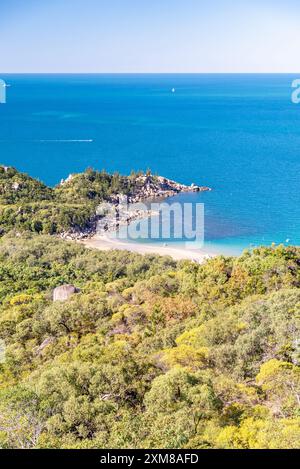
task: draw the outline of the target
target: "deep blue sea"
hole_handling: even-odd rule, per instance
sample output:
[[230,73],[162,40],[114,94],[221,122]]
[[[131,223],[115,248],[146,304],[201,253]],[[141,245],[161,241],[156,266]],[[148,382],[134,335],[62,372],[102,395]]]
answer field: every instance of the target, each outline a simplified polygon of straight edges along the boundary
[[11,85],[7,90],[7,104],[0,106],[0,163],[13,166],[51,185],[57,184],[70,173],[83,171],[87,166],[126,174],[133,170],[152,168],[152,171],[187,184],[194,183],[213,187],[213,192],[199,194],[185,194],[175,198],[180,201],[204,202],[205,206],[205,239],[207,249],[234,253],[252,245],[279,243],[300,244],[300,106],[291,103],[291,83],[297,76],[289,75],[11,75],[0,74],[1,78]]

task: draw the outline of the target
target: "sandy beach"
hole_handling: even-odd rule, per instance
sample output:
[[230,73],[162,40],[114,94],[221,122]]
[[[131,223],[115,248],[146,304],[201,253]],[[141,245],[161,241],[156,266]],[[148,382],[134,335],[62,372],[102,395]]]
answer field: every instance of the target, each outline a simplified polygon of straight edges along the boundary
[[215,254],[202,251],[182,248],[175,248],[168,246],[154,245],[128,242],[121,240],[109,238],[108,236],[102,235],[97,235],[92,238],[85,240],[79,242],[87,247],[102,250],[125,250],[141,254],[155,254],[163,256],[170,256],[176,260],[182,260],[187,259],[198,263],[202,263],[210,258],[215,256]]

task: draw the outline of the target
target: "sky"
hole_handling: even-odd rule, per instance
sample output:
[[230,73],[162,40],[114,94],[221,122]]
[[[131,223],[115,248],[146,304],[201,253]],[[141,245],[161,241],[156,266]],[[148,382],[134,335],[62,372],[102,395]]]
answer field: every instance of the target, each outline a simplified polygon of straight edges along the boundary
[[300,73],[299,49],[300,39],[300,0],[0,0],[0,73],[192,73]]

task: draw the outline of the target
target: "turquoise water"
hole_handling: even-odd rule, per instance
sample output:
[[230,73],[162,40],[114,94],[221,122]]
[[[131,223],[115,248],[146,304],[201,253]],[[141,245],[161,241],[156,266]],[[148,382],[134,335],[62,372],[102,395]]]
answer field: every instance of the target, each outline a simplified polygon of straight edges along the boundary
[[213,192],[201,194],[186,194],[175,197],[180,201],[205,202],[206,247],[211,250],[237,252],[251,245],[287,242],[300,245],[299,167],[300,163],[300,107],[291,103],[291,81],[298,76],[290,75],[6,75],[0,74],[11,86],[7,90],[7,104],[0,106],[0,162],[27,172],[53,186],[72,172],[79,172],[89,166],[127,174],[133,169],[148,169],[187,184],[193,183],[212,186]]

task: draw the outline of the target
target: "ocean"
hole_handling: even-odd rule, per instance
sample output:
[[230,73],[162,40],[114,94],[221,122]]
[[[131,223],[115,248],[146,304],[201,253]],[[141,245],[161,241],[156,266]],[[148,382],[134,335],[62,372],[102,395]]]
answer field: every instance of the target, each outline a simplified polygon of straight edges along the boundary
[[300,178],[300,107],[291,102],[292,80],[299,77],[292,75],[173,75],[9,75],[0,73],[0,77],[10,85],[7,89],[7,103],[0,106],[0,163],[13,166],[53,186],[73,172],[80,172],[89,167],[127,174],[132,170],[145,170],[149,167],[153,172],[184,183],[211,186],[213,192],[179,195],[174,198],[180,202],[205,203],[205,247],[211,251],[235,254],[249,247],[274,243],[300,244],[300,207],[299,200]]

